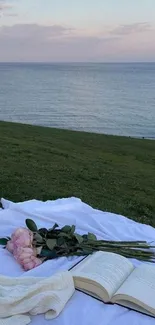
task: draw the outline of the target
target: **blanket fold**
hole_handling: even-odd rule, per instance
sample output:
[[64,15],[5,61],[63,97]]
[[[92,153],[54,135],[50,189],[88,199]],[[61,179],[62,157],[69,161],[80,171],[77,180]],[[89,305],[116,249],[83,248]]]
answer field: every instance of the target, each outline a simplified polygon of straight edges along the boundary
[[0,276],[0,325],[26,325],[30,323],[30,317],[24,314],[36,315],[45,313],[45,319],[52,319],[56,317],[60,314],[64,307],[75,291],[73,279],[71,275],[68,271],[58,273],[50,277],[43,278],[33,277],[21,277],[15,278]]

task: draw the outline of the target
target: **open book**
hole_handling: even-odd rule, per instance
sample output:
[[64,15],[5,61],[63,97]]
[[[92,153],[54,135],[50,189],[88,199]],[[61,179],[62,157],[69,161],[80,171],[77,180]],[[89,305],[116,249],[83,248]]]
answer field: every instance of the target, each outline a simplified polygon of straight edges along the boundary
[[75,287],[81,291],[82,291],[101,300],[106,303],[115,303],[126,307],[155,317],[155,266],[146,264],[143,264],[136,269],[131,262],[126,258],[113,253],[103,252],[98,252],[87,257],[83,260],[71,270],[74,279]]

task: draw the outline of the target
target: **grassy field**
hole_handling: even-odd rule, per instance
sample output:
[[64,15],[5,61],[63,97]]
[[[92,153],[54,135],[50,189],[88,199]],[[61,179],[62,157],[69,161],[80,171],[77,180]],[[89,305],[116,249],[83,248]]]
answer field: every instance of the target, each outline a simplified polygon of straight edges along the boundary
[[0,196],[15,201],[21,201],[34,198],[43,200],[74,196],[81,198],[84,201],[96,208],[125,215],[140,222],[147,223],[155,226],[155,141],[135,139],[78,132],[67,131],[63,130],[0,122],[0,137],[1,141],[0,150]]

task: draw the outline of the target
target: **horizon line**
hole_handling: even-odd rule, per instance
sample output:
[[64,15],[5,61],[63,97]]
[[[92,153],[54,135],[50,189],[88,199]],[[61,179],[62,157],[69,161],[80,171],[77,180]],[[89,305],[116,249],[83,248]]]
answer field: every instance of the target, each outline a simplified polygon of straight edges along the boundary
[[155,61],[110,61],[112,62],[106,61],[0,61],[0,64],[155,64]]

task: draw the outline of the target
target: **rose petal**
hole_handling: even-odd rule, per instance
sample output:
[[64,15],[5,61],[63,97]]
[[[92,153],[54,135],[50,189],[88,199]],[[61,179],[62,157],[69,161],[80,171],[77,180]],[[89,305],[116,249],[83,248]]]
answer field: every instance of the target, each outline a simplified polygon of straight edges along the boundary
[[31,262],[24,264],[23,265],[24,270],[27,271],[33,269],[35,266],[34,262],[31,261]]
[[35,267],[36,267],[42,264],[42,260],[38,258],[37,257],[34,261],[35,263]]
[[14,247],[14,246],[11,240],[7,242],[6,249],[11,253],[13,253]]
[[33,238],[33,233],[29,230],[25,228],[19,228],[13,233],[11,238],[14,244],[14,245],[24,247],[29,247],[27,246],[31,247],[32,246]]

